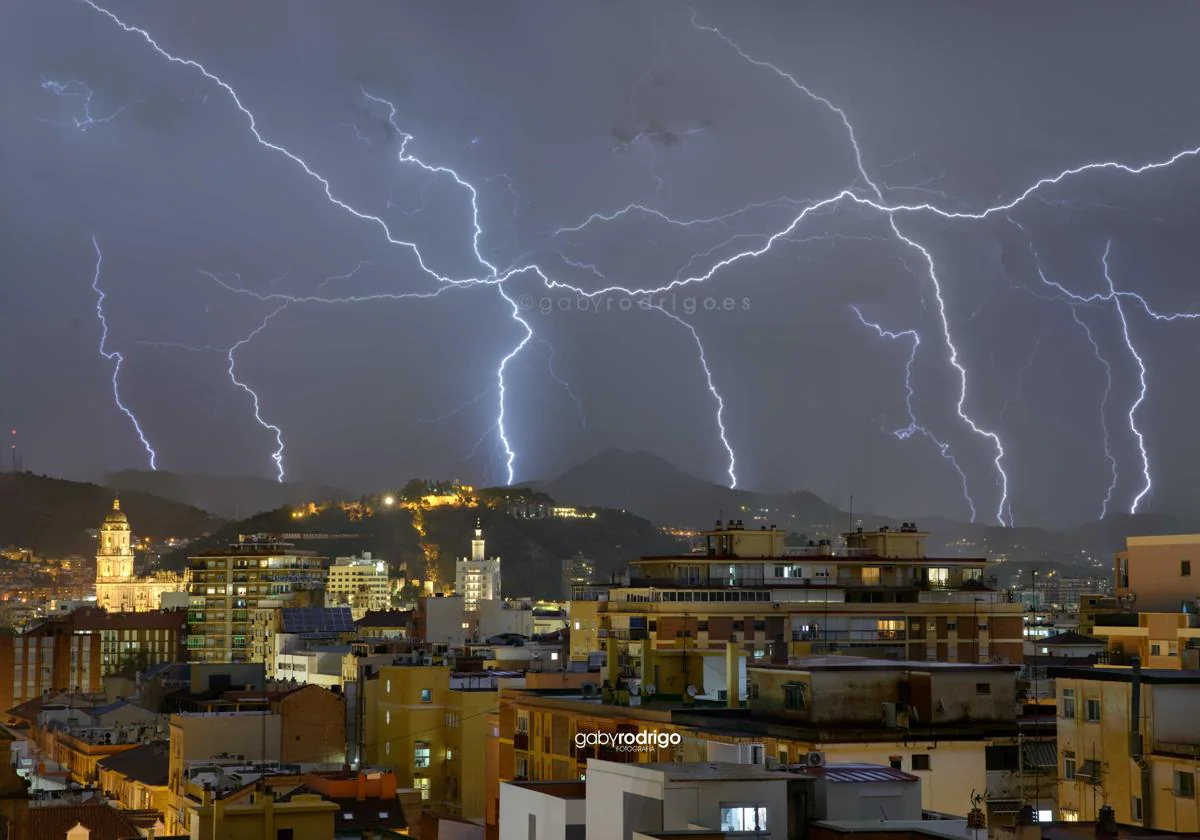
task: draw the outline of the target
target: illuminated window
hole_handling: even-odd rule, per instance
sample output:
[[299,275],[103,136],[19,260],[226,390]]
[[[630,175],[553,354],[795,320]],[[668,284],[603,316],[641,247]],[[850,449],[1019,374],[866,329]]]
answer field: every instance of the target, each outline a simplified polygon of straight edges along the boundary
[[392,689],[390,680],[389,678],[386,682],[385,689],[386,687],[386,693],[390,694]]
[[420,694],[420,701],[423,703],[432,703],[432,693],[431,689],[425,689],[421,689]]
[[930,568],[928,571],[928,581],[931,586],[948,586],[950,577],[950,570],[947,568]]
[[1079,822],[1079,814],[1078,810],[1068,809],[1059,809],[1059,820],[1065,822]]
[[428,742],[417,742],[414,748],[414,768],[419,769],[425,769],[429,767],[430,761],[430,746]]
[[414,788],[420,791],[422,800],[430,800],[430,779],[426,778],[414,778]]
[[903,619],[881,619],[877,621],[877,630],[878,638],[895,640],[904,638],[904,623]]
[[386,710],[388,711],[385,711],[385,722],[386,724],[390,724],[390,710]]
[[728,833],[765,833],[767,829],[767,808],[762,805],[728,805],[722,804],[720,808],[721,820],[721,831]]
[[880,584],[880,567],[864,567],[861,572],[862,580],[862,585],[867,585],[876,586]]
[[454,757],[454,753],[451,748],[447,748],[446,753],[446,761],[452,761]]

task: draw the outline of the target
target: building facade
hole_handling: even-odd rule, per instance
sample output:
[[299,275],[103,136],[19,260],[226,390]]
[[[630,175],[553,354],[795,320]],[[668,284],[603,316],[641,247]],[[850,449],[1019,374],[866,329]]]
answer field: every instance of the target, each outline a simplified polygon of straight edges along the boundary
[[[573,601],[570,619],[586,637],[593,629],[599,645],[614,639],[628,658],[637,658],[642,640],[664,649],[684,644],[699,651],[720,651],[731,641],[755,656],[800,656],[841,653],[910,660],[976,663],[1005,662],[1019,664],[1023,658],[1023,608],[985,576],[986,559],[927,557],[924,548],[927,534],[908,524],[900,529],[845,534],[846,548],[834,548],[829,541],[801,548],[784,547],[785,531],[771,529],[751,530],[734,521],[702,534],[707,549],[701,554],[643,558],[630,564],[627,581],[610,587],[590,608]],[[581,659],[589,653],[572,638],[572,659]]]
[[1095,820],[1105,804],[1113,809],[1118,823],[1183,834],[1200,832],[1200,801],[1196,789],[1200,774],[1200,728],[1196,724],[1196,710],[1200,705],[1200,673],[1193,671],[1142,669],[1138,663],[1129,668],[1111,667],[1053,669],[1058,692],[1059,816],[1061,820]]
[[325,595],[325,607],[350,607],[355,621],[361,618],[369,611],[388,610],[391,604],[390,583],[386,562],[373,558],[370,552],[365,552],[362,557],[339,557],[329,566]]
[[1126,537],[1126,550],[1115,555],[1115,594],[1122,606],[1140,611],[1167,613],[1200,613],[1200,534]]
[[192,662],[265,662],[274,652],[271,636],[279,609],[291,606],[310,606],[315,600],[322,604],[326,575],[326,559],[313,552],[296,550],[292,544],[268,540],[244,539],[224,551],[216,550],[189,558],[188,656]]
[[455,590],[464,600],[465,610],[474,611],[481,600],[498,600],[502,598],[501,579],[501,559],[497,557],[487,558],[486,553],[486,546],[481,526],[477,519],[473,540],[471,544],[471,556],[460,558],[456,565],[456,583]]
[[570,600],[577,586],[585,587],[595,583],[595,565],[594,561],[583,556],[581,551],[576,556],[562,560],[562,574],[563,578],[562,595],[565,599]]
[[96,560],[96,588],[97,606],[109,612],[136,612],[160,609],[162,593],[182,591],[185,587],[183,578],[175,574],[161,572],[149,577],[140,577],[135,574],[131,529],[127,516],[120,508],[119,498],[114,498],[112,511],[107,515],[99,530]]

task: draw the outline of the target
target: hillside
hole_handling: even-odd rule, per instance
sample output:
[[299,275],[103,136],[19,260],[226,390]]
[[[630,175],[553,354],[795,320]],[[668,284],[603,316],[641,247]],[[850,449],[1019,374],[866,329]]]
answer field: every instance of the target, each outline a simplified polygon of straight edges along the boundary
[[307,483],[279,482],[257,477],[241,476],[211,476],[176,474],[158,471],[126,470],[108,475],[105,479],[106,485],[125,491],[137,491],[201,508],[228,520],[233,520],[288,505],[298,505],[306,502],[350,498],[353,494],[324,485]]
[[[91,555],[95,550],[95,540],[86,534],[86,530],[98,528],[111,508],[114,494],[113,489],[94,484],[69,481],[26,473],[0,473],[0,546],[17,545],[31,548],[39,555],[57,557],[73,554]],[[204,510],[139,492],[121,492],[121,507],[128,514],[136,535],[157,538],[197,536],[214,531],[222,523]]]
[[[476,518],[480,519],[487,542],[487,553],[502,557],[503,592],[514,596],[559,597],[562,560],[581,551],[596,562],[598,574],[604,578],[623,567],[631,557],[682,550],[678,541],[663,535],[650,521],[619,511],[599,511],[596,519],[513,519],[502,511],[482,508],[440,508],[423,512],[426,545],[434,547],[440,579],[453,581],[455,558],[469,554]],[[367,551],[387,562],[394,572],[408,568],[410,576],[424,575],[425,557],[410,511],[402,508],[373,511],[361,517],[340,507],[332,506],[297,521],[289,509],[279,509],[226,525],[206,539],[165,560],[167,567],[182,568],[187,554],[236,542],[238,534],[281,534],[298,547],[330,557],[357,555]]]

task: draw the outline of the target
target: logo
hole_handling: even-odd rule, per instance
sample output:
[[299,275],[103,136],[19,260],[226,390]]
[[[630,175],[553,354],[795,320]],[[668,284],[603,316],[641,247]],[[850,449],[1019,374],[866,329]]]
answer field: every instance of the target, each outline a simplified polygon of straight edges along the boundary
[[577,732],[574,737],[574,745],[580,749],[590,746],[596,746],[624,752],[634,752],[649,751],[654,748],[665,748],[679,745],[683,739],[679,733],[666,733],[655,730],[633,733]]

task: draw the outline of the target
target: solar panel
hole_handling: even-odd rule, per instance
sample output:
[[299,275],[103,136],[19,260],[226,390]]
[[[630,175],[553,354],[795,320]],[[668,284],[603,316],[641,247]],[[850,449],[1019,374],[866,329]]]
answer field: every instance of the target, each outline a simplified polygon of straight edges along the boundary
[[355,631],[351,610],[347,607],[328,608],[314,607],[304,608],[283,608],[281,619],[283,633],[350,633]]

